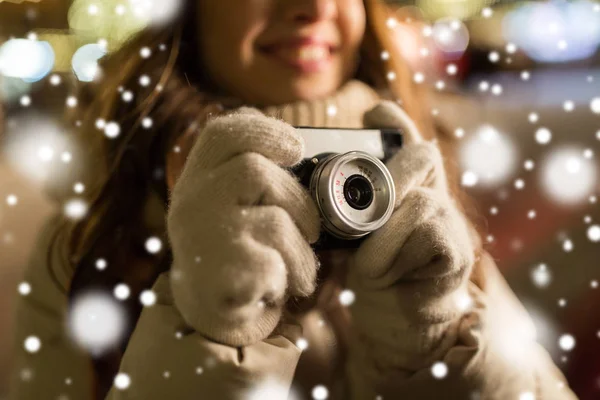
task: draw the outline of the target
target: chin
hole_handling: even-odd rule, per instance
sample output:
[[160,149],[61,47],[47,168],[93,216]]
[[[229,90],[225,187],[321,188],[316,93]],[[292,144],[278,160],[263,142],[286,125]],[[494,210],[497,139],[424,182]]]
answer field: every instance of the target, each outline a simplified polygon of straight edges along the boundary
[[341,79],[327,77],[326,78],[316,79],[307,78],[307,79],[299,78],[288,84],[274,85],[275,87],[279,87],[278,93],[273,93],[277,98],[276,103],[283,104],[298,101],[311,101],[327,97],[335,93],[341,85]]

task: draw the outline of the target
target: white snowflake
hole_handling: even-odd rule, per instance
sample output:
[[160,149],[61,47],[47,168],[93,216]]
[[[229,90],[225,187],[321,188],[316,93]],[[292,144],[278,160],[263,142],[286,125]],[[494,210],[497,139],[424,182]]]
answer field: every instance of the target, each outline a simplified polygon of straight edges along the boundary
[[115,346],[122,338],[125,332],[126,324],[126,316],[121,304],[107,293],[99,292],[88,292],[77,297],[74,302],[69,311],[68,322],[68,330],[71,337],[78,345],[94,354],[99,355],[105,351]]
[[318,385],[313,388],[312,392],[312,396],[314,400],[325,400],[328,398],[329,394],[327,387],[323,385]]
[[448,369],[447,365],[443,362],[437,362],[432,365],[431,370],[432,375],[437,379],[442,379],[446,377],[448,373]]
[[120,390],[124,390],[128,388],[131,384],[131,380],[128,374],[124,373],[119,373],[115,376],[114,380],[114,384],[116,388]]
[[116,285],[113,292],[115,297],[120,300],[126,300],[130,295],[130,290],[129,286],[123,283],[121,283]]
[[340,293],[339,298],[340,303],[345,306],[348,306],[354,303],[355,299],[355,295],[353,291],[349,289],[345,289]]
[[571,351],[575,346],[575,339],[572,335],[568,334],[563,334],[559,339],[559,346],[562,350],[567,351]]
[[118,123],[114,122],[110,122],[105,125],[105,126],[104,130],[107,137],[112,139],[118,137],[120,133],[120,127]]
[[547,265],[542,263],[532,270],[531,277],[535,286],[541,288],[547,287],[550,283],[552,279],[552,275]]
[[18,197],[17,196],[13,194],[9,194],[6,199],[6,201],[7,205],[12,207],[13,206],[17,205],[18,201]]
[[18,291],[21,295],[26,296],[31,293],[31,285],[27,282],[21,282],[18,286]]
[[600,225],[592,225],[588,228],[587,232],[587,236],[590,241],[595,242],[599,242],[600,240]]
[[27,337],[24,342],[24,346],[25,350],[31,353],[37,353],[41,348],[42,344],[40,339],[36,336],[31,335]]
[[75,220],[79,220],[84,218],[88,211],[88,205],[84,200],[80,199],[73,199],[66,202],[63,210],[65,215],[70,219]]
[[157,237],[151,237],[146,240],[145,247],[148,252],[152,254],[155,254],[161,251],[162,247],[162,241]]
[[157,299],[157,297],[154,291],[150,290],[145,290],[141,292],[140,297],[140,301],[144,306],[149,307],[155,304]]

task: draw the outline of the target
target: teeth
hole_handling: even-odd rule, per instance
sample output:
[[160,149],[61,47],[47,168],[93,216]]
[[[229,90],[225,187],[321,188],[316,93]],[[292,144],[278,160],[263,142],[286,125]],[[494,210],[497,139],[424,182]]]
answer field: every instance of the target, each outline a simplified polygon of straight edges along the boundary
[[316,46],[303,46],[299,48],[288,49],[284,49],[280,52],[283,56],[293,61],[299,60],[300,61],[317,61],[325,58],[329,55],[329,50],[323,46]]

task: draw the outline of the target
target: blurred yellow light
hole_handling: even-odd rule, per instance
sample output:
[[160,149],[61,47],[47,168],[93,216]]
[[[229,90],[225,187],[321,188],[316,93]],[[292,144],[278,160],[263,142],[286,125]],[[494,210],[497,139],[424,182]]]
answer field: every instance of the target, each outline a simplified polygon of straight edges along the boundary
[[484,7],[494,3],[494,0],[417,0],[416,5],[421,8],[426,18],[432,20],[447,17],[452,17],[460,19],[466,19],[471,17],[481,11]]

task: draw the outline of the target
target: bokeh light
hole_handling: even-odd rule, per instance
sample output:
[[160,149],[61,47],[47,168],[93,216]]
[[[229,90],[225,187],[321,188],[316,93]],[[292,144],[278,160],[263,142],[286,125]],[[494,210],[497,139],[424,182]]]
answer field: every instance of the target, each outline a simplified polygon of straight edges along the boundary
[[458,55],[462,54],[468,46],[469,40],[469,33],[464,23],[458,19],[452,18],[444,18],[435,22],[433,29],[433,36],[434,42],[439,49],[447,53]]
[[98,60],[106,55],[107,52],[105,48],[97,44],[88,44],[79,48],[74,54],[72,58],[72,67],[75,74],[80,81],[85,82],[91,82],[97,77],[99,73]]
[[25,39],[11,39],[4,43],[0,48],[0,73],[8,77],[19,78],[27,82],[35,82],[42,79],[51,72],[55,61],[55,54],[49,42]]
[[584,202],[592,193],[595,187],[597,179],[596,164],[591,160],[583,157],[583,149],[575,146],[558,148],[551,151],[542,162],[540,169],[542,188],[550,199],[560,204],[568,205],[572,205]]
[[475,175],[477,179],[469,179],[469,182],[478,181],[483,185],[494,186],[506,181],[511,175],[516,167],[517,150],[511,139],[506,135],[489,125],[483,125],[473,135],[463,142],[460,151],[460,158],[463,169]]
[[122,307],[113,297],[108,294],[100,292],[90,292],[76,298],[69,312],[68,321],[68,328],[72,338],[78,345],[87,350],[94,355],[98,356],[116,345],[122,340],[125,333],[126,321],[125,313]]
[[535,2],[527,3],[506,14],[503,21],[503,33],[506,40],[515,44],[526,52],[533,60],[544,62],[564,62],[588,58],[594,54],[600,42],[600,13],[591,12],[594,4],[587,0],[578,0],[573,2]]

